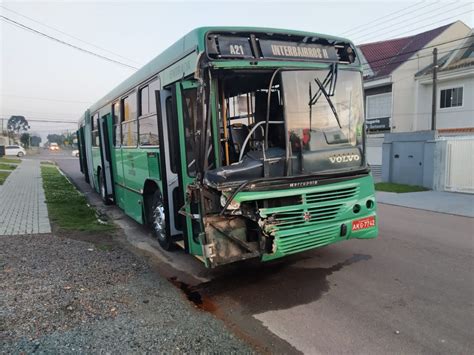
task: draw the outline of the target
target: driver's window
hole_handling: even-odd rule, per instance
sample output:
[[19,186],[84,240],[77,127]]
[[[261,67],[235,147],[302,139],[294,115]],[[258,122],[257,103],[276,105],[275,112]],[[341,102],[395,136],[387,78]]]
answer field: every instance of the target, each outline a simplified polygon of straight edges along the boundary
[[[242,74],[234,76],[229,76],[220,82],[221,87],[219,104],[223,146],[222,151],[223,162],[225,166],[228,154],[228,164],[239,161],[239,157],[244,155],[250,151],[263,151],[265,125],[269,95],[268,88],[272,72],[257,75]],[[269,112],[269,121],[283,121],[283,114],[281,88],[279,77],[277,77],[271,90]],[[285,145],[284,125],[270,124],[268,134],[269,148],[278,147],[284,149]]]

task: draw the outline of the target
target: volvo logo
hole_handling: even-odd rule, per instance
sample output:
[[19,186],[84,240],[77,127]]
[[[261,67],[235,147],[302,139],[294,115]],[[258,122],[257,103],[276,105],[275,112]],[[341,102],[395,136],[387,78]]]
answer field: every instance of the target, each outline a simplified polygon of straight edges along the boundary
[[330,162],[334,164],[335,163],[343,163],[347,162],[358,161],[360,160],[360,156],[357,154],[349,153],[345,153],[343,154],[337,154],[329,157]]

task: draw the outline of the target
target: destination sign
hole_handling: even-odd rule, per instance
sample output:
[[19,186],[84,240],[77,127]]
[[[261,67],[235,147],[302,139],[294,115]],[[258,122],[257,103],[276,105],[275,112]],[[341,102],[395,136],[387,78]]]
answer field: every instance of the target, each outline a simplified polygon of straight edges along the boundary
[[333,46],[328,46],[309,43],[301,43],[280,41],[264,40],[260,40],[260,47],[264,58],[280,58],[303,59],[308,59],[330,61],[338,61],[339,59],[337,52]]
[[248,38],[236,37],[230,37],[218,36],[219,51],[221,56],[235,57],[248,58],[253,58],[253,54],[251,48]]

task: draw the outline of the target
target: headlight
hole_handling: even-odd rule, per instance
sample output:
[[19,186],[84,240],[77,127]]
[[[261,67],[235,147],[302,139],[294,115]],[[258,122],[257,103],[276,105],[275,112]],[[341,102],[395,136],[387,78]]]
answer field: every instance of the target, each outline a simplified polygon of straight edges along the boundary
[[[229,210],[235,210],[240,208],[240,203],[234,200],[232,200],[232,201],[227,208]],[[226,205],[227,201],[227,198],[223,193],[220,198],[220,202],[222,207],[223,207]]]

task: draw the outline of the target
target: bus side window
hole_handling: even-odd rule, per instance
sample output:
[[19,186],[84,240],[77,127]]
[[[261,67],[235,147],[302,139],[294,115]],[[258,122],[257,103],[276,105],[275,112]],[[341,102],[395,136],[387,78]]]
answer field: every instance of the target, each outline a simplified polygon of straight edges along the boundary
[[120,146],[121,142],[121,128],[120,111],[120,107],[119,102],[117,102],[112,105],[112,109],[113,129],[113,138],[114,146]]
[[155,91],[159,91],[160,90],[159,85],[159,81],[160,80],[156,79],[149,84],[149,112],[151,113],[155,113],[157,109],[156,104],[156,100]]
[[149,87],[147,86],[140,90],[140,116],[138,121],[139,129],[139,144],[142,146],[159,146],[158,123],[156,114],[150,114],[152,111],[149,105]]
[[123,120],[121,125],[122,129],[122,134],[121,145],[130,147],[137,146],[138,130],[136,117],[137,113],[137,106],[136,93],[132,93],[127,97],[122,100]]
[[91,136],[92,146],[97,147],[99,146],[99,135],[98,131],[99,127],[99,115],[97,112],[91,119]]

